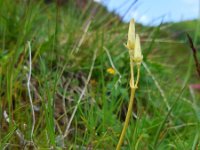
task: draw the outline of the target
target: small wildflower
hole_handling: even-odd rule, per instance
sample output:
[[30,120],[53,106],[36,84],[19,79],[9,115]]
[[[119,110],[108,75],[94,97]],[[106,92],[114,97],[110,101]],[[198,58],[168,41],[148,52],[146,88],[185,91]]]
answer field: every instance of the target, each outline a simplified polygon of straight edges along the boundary
[[107,73],[112,74],[110,75],[115,75],[116,71],[112,68],[111,67],[107,69]]
[[[130,84],[131,92],[130,99],[128,107],[128,109],[125,120],[124,126],[121,133],[120,138],[118,142],[116,150],[120,150],[123,143],[124,137],[129,123],[132,112],[132,108],[134,103],[134,99],[136,90],[138,87],[139,80],[140,76],[140,66],[143,58],[141,50],[140,39],[138,34],[135,34],[135,23],[133,19],[130,22],[128,34],[128,39],[126,47],[128,48],[130,57],[130,74],[131,72]],[[137,69],[137,73],[136,80],[134,80],[134,67],[138,68]]]

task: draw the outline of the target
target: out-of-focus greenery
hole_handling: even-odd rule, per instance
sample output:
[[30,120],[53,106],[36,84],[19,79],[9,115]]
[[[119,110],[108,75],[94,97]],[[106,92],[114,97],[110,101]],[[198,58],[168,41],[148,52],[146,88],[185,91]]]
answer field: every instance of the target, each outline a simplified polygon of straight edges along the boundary
[[[27,76],[29,68],[28,40],[31,44],[32,62],[31,91],[35,112],[36,123],[33,138],[34,146],[40,149],[91,149],[115,149],[124,121],[129,98],[129,59],[128,52],[124,45],[127,39],[128,24],[121,22],[119,18],[98,4],[90,1],[82,10],[73,0],[57,7],[55,3],[46,4],[37,1],[24,1],[0,0],[0,117],[0,148],[17,149],[33,147],[28,144],[31,139],[32,115],[27,86]],[[198,21],[186,21],[186,22],[162,24],[156,27],[146,27],[139,24],[136,25],[136,32],[140,34],[141,38],[144,57],[144,63],[141,69],[141,78],[132,117],[124,143],[123,149],[196,149],[200,148],[199,137],[200,139],[199,122],[200,122],[199,92],[189,88],[190,84],[199,83],[199,79],[196,73],[191,51],[185,35],[187,31],[194,39],[197,48],[199,44],[199,32]],[[71,123],[68,136],[63,138],[67,125],[80,97],[81,101]],[[109,74],[108,68],[113,67],[111,61],[120,74]],[[92,70],[92,75],[87,85],[88,73]],[[5,118],[6,113],[8,114],[9,122]],[[19,133],[25,137],[20,139]],[[82,97],[80,96],[88,85]],[[96,59],[92,58],[96,55]]]

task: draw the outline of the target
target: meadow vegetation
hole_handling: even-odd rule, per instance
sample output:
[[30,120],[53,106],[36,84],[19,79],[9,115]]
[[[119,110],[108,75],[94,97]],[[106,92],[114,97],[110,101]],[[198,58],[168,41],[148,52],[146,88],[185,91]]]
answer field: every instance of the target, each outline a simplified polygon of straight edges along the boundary
[[[129,101],[130,89],[129,85],[130,77],[130,60],[128,51],[124,45],[127,41],[128,23],[123,23],[118,16],[108,12],[100,5],[91,1],[82,10],[71,0],[59,7],[54,3],[46,4],[41,1],[0,0],[0,149],[104,149],[111,150],[116,148],[124,123]],[[155,27],[145,26],[136,23],[137,32],[140,36],[143,59],[140,70],[140,80],[135,97],[132,114],[121,149],[133,150],[158,149],[160,150],[173,149],[195,150],[200,148],[200,90],[191,88],[192,84],[199,84],[199,77],[195,69],[195,65],[187,38],[186,33],[190,34],[197,49],[199,48],[199,21],[195,20],[186,22],[161,24]]]

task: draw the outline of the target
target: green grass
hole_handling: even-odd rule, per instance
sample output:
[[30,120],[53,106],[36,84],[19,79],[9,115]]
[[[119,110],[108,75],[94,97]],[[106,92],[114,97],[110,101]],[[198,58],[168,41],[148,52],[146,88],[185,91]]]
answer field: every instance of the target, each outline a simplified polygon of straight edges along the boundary
[[[123,45],[127,40],[128,24],[123,23],[113,14],[109,13],[99,5],[90,2],[83,11],[77,7],[73,1],[69,1],[68,4],[58,7],[53,3],[48,5],[38,2],[25,3],[24,1],[14,2],[10,0],[0,0],[0,109],[0,148],[21,149],[25,146],[31,148],[31,144],[32,114],[27,85],[29,66],[29,49],[27,44],[30,40],[32,53],[32,61],[31,84],[30,88],[34,106],[36,123],[34,128],[33,139],[34,146],[40,149],[65,149],[82,149],[86,148],[101,149],[115,149],[122,129],[129,100],[129,80],[130,76],[128,51]],[[187,31],[195,38],[197,21],[167,24],[156,27],[147,27],[137,24],[136,28],[141,37],[145,66],[141,66],[141,76],[134,107],[134,114],[130,122],[122,149],[136,149],[140,150],[147,149],[199,149],[200,129],[199,125],[200,121],[199,92],[189,90],[189,84],[198,83],[199,79],[195,70],[194,62],[188,60],[191,54],[190,49],[184,34],[178,34]],[[112,67],[105,48],[109,51],[113,63],[121,75],[121,83],[118,82],[119,74],[112,75],[106,72],[107,68]],[[65,138],[63,138],[71,117],[73,117]],[[97,13],[93,18],[91,8],[97,8]],[[9,123],[5,117],[4,112],[8,113]],[[76,114],[72,115],[77,106]],[[200,41],[196,40],[198,46]],[[187,72],[189,66],[189,75]],[[20,137],[18,133],[24,137]]]

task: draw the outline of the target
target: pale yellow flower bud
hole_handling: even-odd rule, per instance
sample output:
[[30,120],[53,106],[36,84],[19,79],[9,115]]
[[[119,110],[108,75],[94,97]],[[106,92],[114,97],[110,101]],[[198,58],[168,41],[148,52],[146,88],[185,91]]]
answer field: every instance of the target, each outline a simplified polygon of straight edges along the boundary
[[134,53],[133,61],[138,64],[141,64],[143,57],[141,49],[140,40],[140,38],[138,34],[136,34],[135,46]]
[[135,22],[133,18],[130,22],[129,26],[128,37],[127,47],[129,50],[133,50],[135,47]]

